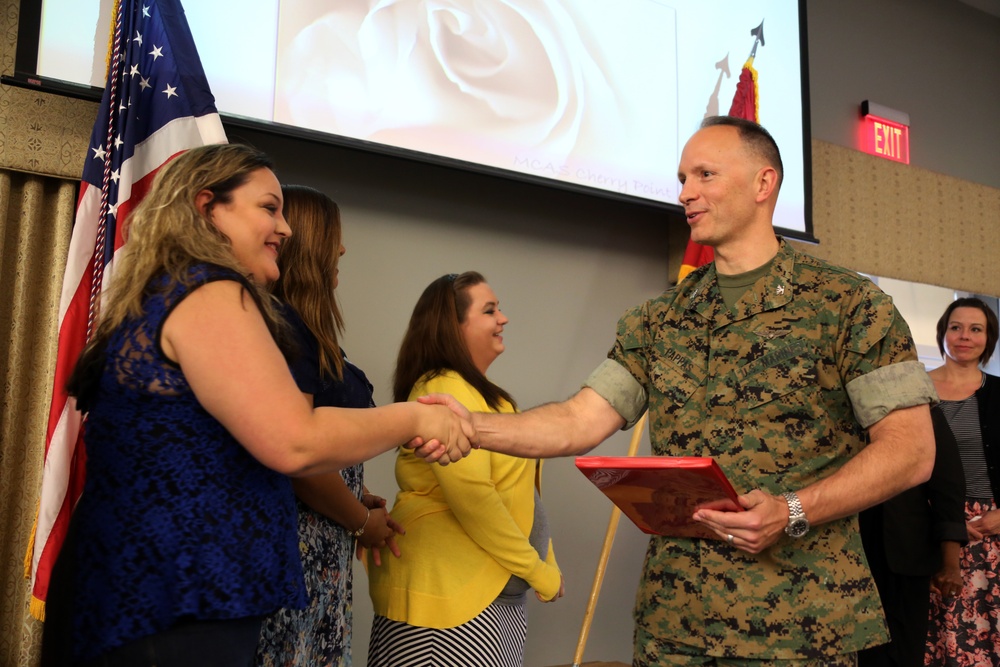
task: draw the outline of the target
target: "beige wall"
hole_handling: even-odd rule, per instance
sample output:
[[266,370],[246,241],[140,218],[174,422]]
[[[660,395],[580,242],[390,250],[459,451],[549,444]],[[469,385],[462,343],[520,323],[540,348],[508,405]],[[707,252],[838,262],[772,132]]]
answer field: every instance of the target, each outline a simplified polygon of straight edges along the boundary
[[807,251],[863,273],[952,288],[981,294],[1000,295],[1000,273],[996,269],[1000,240],[1000,189],[990,187],[875,157],[847,148],[813,139],[814,233],[821,243]]

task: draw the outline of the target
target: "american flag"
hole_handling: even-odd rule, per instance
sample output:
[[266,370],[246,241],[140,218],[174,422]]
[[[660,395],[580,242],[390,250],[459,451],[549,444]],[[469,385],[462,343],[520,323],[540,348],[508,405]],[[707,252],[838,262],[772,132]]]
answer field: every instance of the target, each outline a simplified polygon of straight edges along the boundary
[[60,301],[57,361],[49,419],[41,495],[30,555],[31,613],[43,620],[50,573],[67,531],[70,515],[83,488],[85,456],[81,434],[81,415],[64,387],[80,353],[96,325],[102,290],[109,284],[114,256],[123,244],[123,222],[148,191],[153,178],[161,166],[188,148],[227,140],[179,0],[120,0],[115,16],[107,81],[85,160],[77,211]]

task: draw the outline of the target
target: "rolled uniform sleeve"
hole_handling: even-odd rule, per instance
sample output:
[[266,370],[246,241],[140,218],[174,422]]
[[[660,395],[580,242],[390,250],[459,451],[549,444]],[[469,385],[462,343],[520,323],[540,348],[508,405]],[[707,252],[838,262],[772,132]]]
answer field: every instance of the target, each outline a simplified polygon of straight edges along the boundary
[[876,369],[849,382],[846,386],[858,422],[866,429],[879,421],[894,410],[931,403],[937,403],[938,397],[933,385],[922,363],[918,361],[904,361]]
[[605,359],[588,377],[583,386],[591,388],[608,401],[613,408],[625,419],[626,423],[622,430],[629,430],[636,424],[646,409],[648,398],[646,390],[627,369],[612,359]]
[[938,396],[924,367],[917,359],[916,349],[908,326],[895,308],[891,298],[866,280],[855,290],[849,317],[843,329],[843,348],[847,365],[844,371],[845,387],[858,423],[867,429],[895,410],[925,404],[937,404]]

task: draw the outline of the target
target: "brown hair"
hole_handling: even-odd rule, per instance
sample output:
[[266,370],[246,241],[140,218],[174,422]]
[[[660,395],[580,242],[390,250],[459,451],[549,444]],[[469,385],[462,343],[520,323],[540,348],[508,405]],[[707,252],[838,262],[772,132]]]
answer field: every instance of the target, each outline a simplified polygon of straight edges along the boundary
[[778,188],[783,183],[783,164],[777,144],[770,133],[762,126],[754,121],[732,116],[711,116],[705,118],[700,125],[701,129],[717,126],[735,127],[740,138],[752,154],[757,156],[776,170],[778,177]]
[[461,332],[460,325],[465,321],[471,302],[468,289],[486,281],[478,272],[469,271],[459,275],[451,274],[438,278],[426,288],[417,301],[399,351],[393,383],[393,397],[395,401],[406,401],[412,388],[421,378],[430,379],[449,369],[456,372],[479,392],[492,409],[498,410],[502,399],[517,407],[514,399],[504,390],[491,382],[474,364]]
[[985,348],[979,359],[980,364],[986,364],[992,356],[998,341],[998,329],[1000,329],[997,316],[989,306],[979,298],[973,297],[962,297],[950,303],[937,323],[936,330],[936,339],[942,358],[945,354],[944,345],[944,339],[952,313],[958,308],[965,307],[978,309],[984,313],[986,320],[986,328],[987,338]]
[[343,378],[342,354],[338,338],[343,331],[343,320],[334,291],[334,282],[339,261],[342,232],[339,206],[324,193],[303,185],[284,185],[282,189],[284,202],[283,213],[294,234],[282,244],[279,258],[280,275],[273,288],[274,295],[295,310],[318,342],[319,352],[318,361],[321,375]]

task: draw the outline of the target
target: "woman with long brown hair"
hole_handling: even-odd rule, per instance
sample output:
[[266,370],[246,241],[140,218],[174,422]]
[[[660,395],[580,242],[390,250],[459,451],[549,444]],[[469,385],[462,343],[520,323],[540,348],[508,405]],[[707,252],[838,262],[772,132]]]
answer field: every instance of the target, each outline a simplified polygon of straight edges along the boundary
[[[309,602],[305,609],[283,609],[264,620],[256,663],[264,667],[299,665],[304,666],[351,666],[352,608],[353,595],[352,560],[356,545],[359,549],[387,547],[398,557],[394,536],[400,528],[385,511],[385,500],[367,492],[363,480],[363,466],[359,463],[336,472],[295,479],[292,484],[297,497],[299,545]],[[340,209],[326,194],[305,185],[284,185],[284,215],[294,234],[283,246],[279,259],[281,274],[272,291],[285,307],[281,309],[292,329],[298,347],[290,356],[290,369],[300,389],[314,407],[374,408],[373,389],[364,372],[348,360],[339,342],[345,326],[336,294],[338,288],[340,259],[344,254]]]
[[[395,472],[400,488],[391,513],[407,532],[397,538],[404,556],[369,569],[370,592],[376,614],[369,649],[369,667],[404,667],[420,665],[516,667],[522,664],[526,628],[526,592],[533,587],[539,600],[552,602],[563,594],[562,578],[555,561],[539,496],[541,462],[485,451],[475,451],[459,466],[450,466],[445,475],[402,450],[398,450]],[[412,400],[430,393],[448,393],[473,412],[515,412],[516,404],[509,393],[486,378],[487,369],[505,349],[502,333],[509,319],[501,312],[496,295],[479,272],[446,275],[429,284],[417,302],[399,352],[394,382],[394,400]]]

